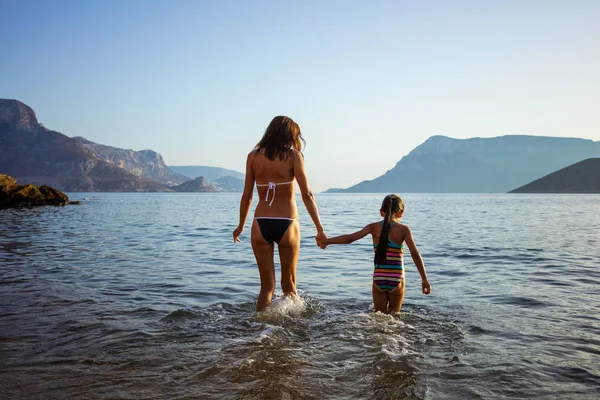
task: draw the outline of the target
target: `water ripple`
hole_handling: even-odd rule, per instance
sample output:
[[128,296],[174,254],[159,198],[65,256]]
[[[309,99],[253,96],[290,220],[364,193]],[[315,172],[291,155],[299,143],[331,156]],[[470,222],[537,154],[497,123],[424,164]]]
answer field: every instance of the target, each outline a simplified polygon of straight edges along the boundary
[[[278,296],[270,311],[260,314],[253,312],[259,281],[247,231],[240,246],[231,244],[231,231],[236,222],[239,194],[73,194],[74,199],[84,199],[82,207],[44,208],[0,212],[0,393],[9,398],[35,399],[40,398],[291,398],[295,399],[380,398],[596,398],[600,384],[600,272],[598,196],[406,195],[405,222],[410,225],[426,263],[434,293],[421,296],[418,273],[407,253],[406,261],[407,289],[402,315],[392,317],[371,312],[372,245],[365,239],[351,246],[317,249],[314,243],[315,232],[305,211],[301,209],[302,246],[298,271],[299,302]],[[380,195],[319,195],[317,200],[329,235],[353,232],[377,217]],[[569,236],[556,234],[556,221]]]

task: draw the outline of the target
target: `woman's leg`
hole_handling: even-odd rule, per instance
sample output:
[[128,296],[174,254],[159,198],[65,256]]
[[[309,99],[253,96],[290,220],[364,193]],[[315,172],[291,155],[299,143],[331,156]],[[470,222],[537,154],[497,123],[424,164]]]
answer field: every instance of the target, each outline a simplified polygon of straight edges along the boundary
[[405,279],[402,279],[401,283],[396,288],[389,292],[389,298],[388,313],[395,313],[400,312],[402,306],[405,290]]
[[259,271],[261,287],[257,303],[257,311],[262,311],[271,304],[271,300],[275,290],[276,280],[275,282],[274,256],[274,244],[266,241],[263,237],[257,222],[255,219],[252,224],[251,237],[251,242],[257,263]]
[[281,266],[281,285],[284,295],[296,295],[296,271],[299,254],[300,238],[299,224],[298,220],[294,220],[289,226],[281,240],[279,241],[278,248]]
[[374,283],[372,285],[372,291],[373,301],[375,312],[387,313],[388,297],[388,292],[381,289]]

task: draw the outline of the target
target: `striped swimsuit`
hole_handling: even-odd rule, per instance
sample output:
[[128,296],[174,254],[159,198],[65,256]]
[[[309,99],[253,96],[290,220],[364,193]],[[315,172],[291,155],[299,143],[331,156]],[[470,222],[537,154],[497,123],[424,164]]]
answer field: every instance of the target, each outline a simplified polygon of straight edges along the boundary
[[[385,265],[375,265],[373,277],[373,281],[380,289],[390,291],[396,288],[401,283],[404,278],[404,267],[403,263],[404,259],[404,250],[403,245],[399,245],[391,241],[388,236],[388,242],[386,252],[386,261]],[[378,244],[374,243],[374,249],[376,252]],[[395,223],[392,223],[389,228],[391,228]]]

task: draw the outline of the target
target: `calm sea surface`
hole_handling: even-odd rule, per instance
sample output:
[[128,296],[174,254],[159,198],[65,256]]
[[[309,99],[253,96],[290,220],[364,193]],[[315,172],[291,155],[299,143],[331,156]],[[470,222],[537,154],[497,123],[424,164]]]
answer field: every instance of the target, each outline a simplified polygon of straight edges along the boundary
[[[231,233],[238,221],[239,194],[75,194],[71,199],[84,199],[81,206],[0,211],[0,398],[5,399],[214,399],[360,399],[421,398],[425,399],[518,398],[594,399],[600,398],[600,195],[406,195],[405,223],[410,226],[425,261],[432,288],[431,296],[420,294],[420,279],[410,257],[406,255],[407,289],[402,315],[395,317],[372,313],[371,302],[372,249],[369,237],[347,246],[330,246],[325,252],[314,245],[315,231],[305,210],[301,209],[302,246],[298,268],[298,287],[303,301],[276,300],[272,309],[258,316],[254,310],[259,282],[249,238],[249,221],[240,244],[232,244]],[[327,235],[350,233],[377,219],[382,195],[330,195],[316,196]]]

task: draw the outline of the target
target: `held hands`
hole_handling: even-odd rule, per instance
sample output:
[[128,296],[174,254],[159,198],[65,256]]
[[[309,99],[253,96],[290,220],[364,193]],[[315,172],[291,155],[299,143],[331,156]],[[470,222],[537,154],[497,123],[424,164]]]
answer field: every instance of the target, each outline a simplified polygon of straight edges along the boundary
[[243,231],[243,226],[238,226],[233,232],[233,237],[234,243],[241,243],[241,240],[239,240],[239,237]]
[[323,231],[319,231],[317,235],[315,239],[316,239],[316,245],[322,249],[324,249],[327,247],[327,243],[323,243],[327,240],[327,236]]
[[431,287],[427,279],[423,280],[422,281],[422,293],[426,295],[431,293]]

